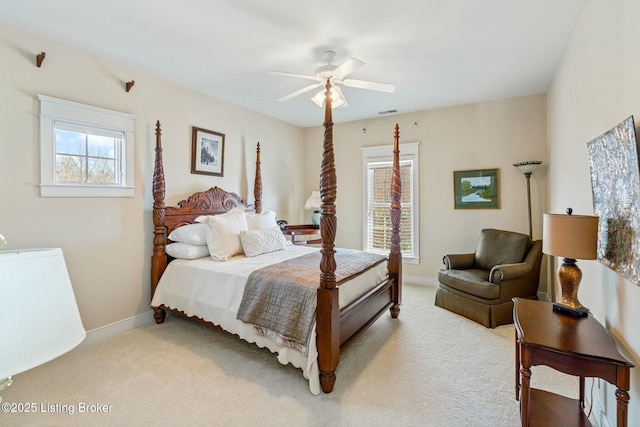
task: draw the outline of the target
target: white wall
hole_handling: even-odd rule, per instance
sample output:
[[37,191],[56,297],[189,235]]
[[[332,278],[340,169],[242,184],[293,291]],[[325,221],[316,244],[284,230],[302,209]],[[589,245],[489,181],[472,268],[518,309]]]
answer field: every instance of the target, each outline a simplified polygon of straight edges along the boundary
[[[150,311],[149,274],[153,226],[151,216],[152,199],[151,184],[154,160],[155,122],[161,120],[168,205],[174,204],[195,191],[219,186],[252,201],[255,163],[255,145],[259,140],[262,150],[263,206],[297,222],[302,220],[304,198],[302,182],[290,177],[302,175],[304,156],[303,131],[297,127],[242,108],[30,34],[0,25],[0,167],[0,231],[9,241],[8,249],[39,247],[62,247],[85,328],[91,330]],[[43,94],[137,115],[135,162],[135,197],[118,199],[40,198],[39,193],[39,104],[35,94]],[[224,161],[224,178],[190,174],[191,134],[192,125],[226,134]],[[35,56],[43,50],[47,54],[41,69],[35,66]],[[131,80],[136,82],[131,91],[126,94],[124,83]]]
[[[637,125],[640,114],[640,58],[637,52],[640,29],[637,19],[640,14],[640,3],[636,0],[617,0],[609,1],[589,0],[574,33],[548,95],[549,189],[549,207],[553,213],[563,212],[567,206],[573,207],[576,213],[593,214],[593,205],[587,148],[586,144],[631,115],[635,115]],[[595,261],[579,261],[583,274],[579,295],[580,300],[615,336],[624,352],[637,365],[632,371],[631,401],[629,408],[630,425],[640,425],[640,334],[637,329],[640,324],[640,286],[630,282]],[[606,384],[603,391],[596,390],[595,399],[603,408],[596,407],[596,418],[601,425],[615,425],[615,387]],[[607,412],[601,415],[599,409],[603,409]]]
[[[404,264],[405,275],[435,278],[445,253],[471,252],[475,249],[481,228],[490,227],[529,233],[525,176],[512,164],[520,161],[541,160],[545,162],[531,178],[533,238],[541,238],[541,224],[546,196],[546,95],[536,95],[504,100],[474,104],[335,125],[333,134],[338,184],[337,209],[338,223],[337,246],[362,248],[363,191],[361,147],[393,144],[394,124],[399,123],[400,143],[420,141],[420,265]],[[500,209],[466,210],[454,210],[453,181],[453,170],[500,169]],[[305,195],[318,186],[324,127],[318,127],[305,129]],[[335,110],[334,119],[338,117],[340,110]]]

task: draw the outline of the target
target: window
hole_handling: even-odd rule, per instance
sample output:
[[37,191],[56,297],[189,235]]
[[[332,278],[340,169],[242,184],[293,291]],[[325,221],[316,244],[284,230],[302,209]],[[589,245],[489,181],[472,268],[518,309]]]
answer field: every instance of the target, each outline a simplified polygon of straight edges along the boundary
[[[363,148],[363,161],[364,181],[366,190],[364,196],[364,210],[366,217],[364,221],[364,235],[363,247],[365,251],[386,254],[390,251],[391,225],[390,209],[391,201],[390,191],[392,176],[392,145],[382,147],[369,147]],[[400,144],[400,169],[402,190],[401,203],[400,244],[404,262],[413,263],[419,263],[418,219],[419,221],[418,202],[418,149],[419,143]]]
[[41,155],[41,197],[134,197],[134,141],[135,117],[127,114],[41,95],[37,95],[41,103],[40,125]]

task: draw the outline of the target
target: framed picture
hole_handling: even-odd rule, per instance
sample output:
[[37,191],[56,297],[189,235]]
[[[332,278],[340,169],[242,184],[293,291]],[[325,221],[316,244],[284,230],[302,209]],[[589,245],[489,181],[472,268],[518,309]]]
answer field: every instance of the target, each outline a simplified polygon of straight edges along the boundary
[[202,174],[218,176],[223,176],[224,152],[224,142],[225,136],[224,134],[196,127],[193,127],[192,134],[192,162],[191,173],[196,174]]
[[486,169],[480,170],[454,171],[454,199],[455,209],[500,209],[499,196],[499,169]]

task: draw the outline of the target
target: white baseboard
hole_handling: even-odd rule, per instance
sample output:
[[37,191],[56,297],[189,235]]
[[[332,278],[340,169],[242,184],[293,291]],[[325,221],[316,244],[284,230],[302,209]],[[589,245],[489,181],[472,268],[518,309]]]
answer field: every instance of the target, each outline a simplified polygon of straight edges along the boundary
[[151,309],[150,311],[107,325],[88,331],[86,337],[80,345],[85,345],[97,342],[104,339],[109,338],[134,329],[154,323],[153,311]]
[[404,283],[426,286],[430,286],[434,287],[438,285],[437,279],[420,276],[412,276],[403,274],[402,279]]

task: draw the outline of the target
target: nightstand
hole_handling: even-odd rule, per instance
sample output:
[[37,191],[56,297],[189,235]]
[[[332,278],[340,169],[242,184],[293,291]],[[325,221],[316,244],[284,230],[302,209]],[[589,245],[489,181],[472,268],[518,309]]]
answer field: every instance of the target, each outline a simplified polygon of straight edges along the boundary
[[[626,427],[630,384],[630,370],[634,365],[619,353],[616,345],[606,329],[591,315],[580,318],[570,315],[553,311],[552,303],[514,297],[514,309],[513,313],[516,335],[515,358],[515,389],[516,399],[520,400],[521,426],[553,425],[572,426],[591,426],[584,409],[585,377],[595,377],[603,379],[616,386],[617,414],[617,426]],[[561,372],[579,377],[579,396],[577,400],[541,390],[531,388],[531,366],[545,365]]]
[[[303,225],[288,225],[283,229],[281,229],[282,233],[291,237],[291,243],[300,245],[309,244],[321,244],[320,229],[315,227],[311,224],[307,224]],[[306,239],[296,240],[296,236],[304,236],[309,237]],[[317,236],[314,239],[313,236]]]

